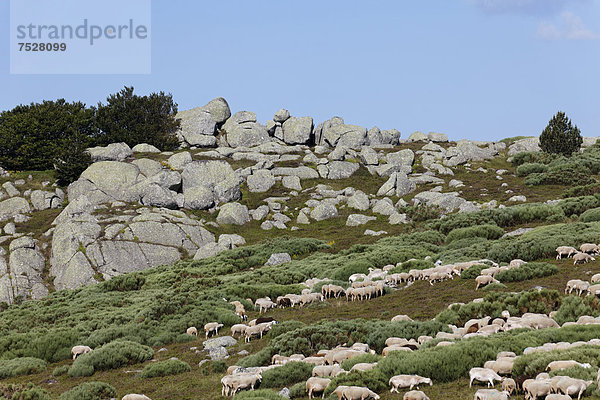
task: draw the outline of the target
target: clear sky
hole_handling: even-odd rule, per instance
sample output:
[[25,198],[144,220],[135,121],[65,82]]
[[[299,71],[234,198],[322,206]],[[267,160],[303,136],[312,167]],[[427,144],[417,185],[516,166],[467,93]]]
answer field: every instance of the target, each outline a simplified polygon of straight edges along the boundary
[[[95,104],[126,85],[135,87],[138,94],[163,91],[172,93],[181,110],[203,105],[214,97],[224,96],[234,112],[244,110],[254,111],[263,123],[282,107],[297,116],[311,115],[317,123],[336,115],[353,124],[400,130],[404,139],[415,130],[445,132],[452,138],[491,140],[518,135],[538,135],[556,111],[563,110],[580,128],[584,136],[600,136],[600,0],[297,0],[224,0],[212,1],[152,0],[152,73],[148,75],[9,75],[9,39],[0,41],[0,51],[4,56],[0,66],[0,110],[7,110],[19,104],[61,98]],[[0,31],[9,33],[9,1],[0,0]]]

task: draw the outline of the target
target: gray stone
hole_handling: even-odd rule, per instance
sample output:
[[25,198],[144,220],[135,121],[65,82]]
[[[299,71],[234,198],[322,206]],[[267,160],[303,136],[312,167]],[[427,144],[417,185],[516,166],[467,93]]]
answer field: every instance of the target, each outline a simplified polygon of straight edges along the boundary
[[291,262],[291,256],[287,253],[275,253],[270,256],[268,260],[265,264],[267,266],[274,266],[286,263]]
[[14,235],[16,232],[16,228],[14,223],[13,222],[9,222],[4,226],[4,230],[5,234],[10,235]]
[[509,237],[519,236],[529,232],[533,230],[535,228],[519,228],[510,232],[505,233],[502,237],[502,238]]
[[465,186],[462,181],[454,179],[453,179],[449,182],[448,186],[452,188],[456,188],[463,187]]
[[273,222],[274,221],[265,221],[261,223],[260,227],[264,230],[269,230],[273,228],[274,227]]
[[10,177],[10,173],[1,167],[0,168],[0,177],[1,177],[5,178]]
[[405,175],[397,172],[394,172],[390,177],[387,182],[382,185],[377,194],[379,196],[390,196],[395,195],[401,197],[412,192],[416,189],[416,184],[412,181]]
[[269,170],[262,169],[256,171],[251,175],[247,176],[247,184],[250,192],[255,192],[262,193],[270,190],[275,183],[275,179]]
[[0,202],[0,221],[5,221],[12,218],[18,214],[25,213],[29,213],[31,210],[30,206],[26,199],[19,197],[14,197],[1,201]]
[[241,236],[236,234],[221,234],[218,240],[218,244],[230,249],[236,248],[238,246],[246,244],[246,243],[245,239]]
[[143,153],[160,153],[160,150],[154,146],[146,143],[143,143],[135,145],[131,150],[134,152]]
[[101,161],[123,161],[133,153],[130,147],[125,143],[112,143],[105,147],[98,147],[88,148],[87,151],[91,157],[94,162]]
[[216,145],[216,139],[214,136],[216,129],[217,122],[207,107],[197,107],[190,110],[181,111],[177,113],[176,118],[181,120],[180,125],[180,129],[178,132],[178,136],[181,142],[185,143],[190,146],[208,147]]
[[491,147],[481,148],[474,142],[466,140],[457,141],[457,146],[448,148],[444,154],[445,159],[442,163],[446,166],[454,166],[464,164],[473,161],[483,161],[491,159],[499,153],[493,146]]
[[263,219],[268,215],[269,211],[269,207],[266,205],[261,205],[251,212],[252,218],[255,220],[259,221]]
[[308,217],[305,213],[301,211],[298,215],[297,220],[296,218],[296,223],[301,224],[310,224],[310,221]]
[[271,171],[274,176],[295,176],[301,179],[314,179],[319,178],[318,172],[314,169],[304,166],[298,167],[281,167],[273,168]]
[[298,118],[294,117],[290,117],[282,124],[284,142],[290,144],[306,144],[310,142],[313,128],[313,119],[310,117],[302,117]]
[[136,184],[140,182],[143,178],[137,166],[128,163],[113,161],[100,161],[92,164],[82,173],[80,179],[70,185],[68,190],[70,202],[82,195],[86,195],[90,201],[96,204],[103,202],[111,202],[115,200],[126,201],[137,201],[139,198],[139,193],[132,192],[130,189]]
[[260,145],[269,141],[269,136],[266,127],[256,122],[256,115],[252,112],[244,111],[240,111],[228,119],[223,126],[223,129],[226,133],[226,140],[230,147],[250,147]]
[[360,214],[350,214],[348,217],[346,222],[346,226],[351,226],[351,227],[365,224],[370,221],[375,220],[376,220],[376,217],[372,216],[368,216]]
[[280,109],[280,110],[276,112],[273,118],[273,120],[274,122],[283,123],[288,119],[290,118],[290,113],[288,110],[284,109]]
[[229,356],[227,349],[225,347],[219,346],[221,347],[215,347],[210,349],[209,351],[209,355],[212,361],[220,361],[228,358]]
[[146,158],[141,159],[133,160],[132,164],[136,165],[142,174],[146,177],[150,177],[155,175],[159,173],[162,169],[162,164],[157,161]]
[[428,140],[429,140],[432,142],[448,142],[448,138],[447,135],[443,134],[443,133],[429,132],[427,136]]
[[222,97],[217,97],[205,105],[205,107],[209,112],[217,124],[221,124],[225,122],[231,115],[230,108],[226,100]]
[[348,207],[364,211],[368,210],[370,206],[370,202],[368,196],[364,192],[360,191],[356,191],[355,194],[350,197],[347,202]]
[[384,198],[386,199],[378,200],[373,207],[373,213],[381,214],[384,215],[388,216],[393,214],[397,211],[396,210],[391,200]]
[[2,186],[5,190],[9,197],[13,197],[21,195],[20,194],[19,190],[14,186],[12,182],[5,182]]
[[311,211],[310,216],[313,220],[320,221],[336,217],[338,216],[338,212],[334,204],[323,202],[316,207]]
[[284,176],[282,179],[282,184],[285,188],[293,190],[301,191],[302,189],[300,178],[296,176]]
[[360,156],[361,160],[364,165],[375,165],[379,164],[379,157],[376,151],[371,148],[372,147],[365,146],[361,148]]
[[236,202],[233,203],[228,203],[223,205],[220,210],[216,220],[220,224],[229,224],[242,225],[247,223],[251,220],[246,206]]
[[528,138],[521,139],[516,141],[508,147],[508,156],[512,156],[520,152],[540,152],[541,148],[539,145],[539,137],[532,137]]
[[182,181],[184,197],[190,188],[203,187],[213,192],[213,202],[225,202],[239,200],[241,196],[239,185],[239,180],[230,165],[224,161],[196,161],[186,165],[182,175]]
[[360,167],[358,163],[354,163],[346,161],[333,161],[325,165],[319,165],[318,170],[322,178],[335,180],[340,179],[344,179],[348,178],[357,171]]
[[414,154],[412,150],[408,149],[404,149],[394,153],[387,153],[386,158],[388,164],[397,165],[406,165],[411,166],[414,161]]
[[283,389],[278,392],[278,395],[285,398],[289,399],[290,397],[290,389],[289,389],[286,387],[283,388]]
[[34,190],[31,194],[31,202],[35,210],[42,210],[59,208],[63,201],[53,192],[48,192],[40,190]]
[[339,145],[357,149],[361,147],[365,144],[367,137],[367,131],[365,128],[358,126],[344,124],[342,119],[337,120],[330,120],[328,125],[323,124],[322,137],[323,144],[327,144],[332,147],[335,147]]
[[526,202],[526,197],[522,195],[515,195],[517,196],[513,196],[507,200],[510,202]]
[[404,175],[409,175],[412,171],[412,167],[408,165],[383,164],[373,167],[371,167],[376,174],[383,177],[390,176],[394,173],[400,173]]
[[195,260],[199,260],[215,256],[224,251],[228,250],[227,245],[220,243],[208,243],[198,248],[193,258]]
[[409,137],[408,140],[409,142],[426,141],[428,140],[428,136],[422,132],[418,131],[414,131]]
[[383,135],[381,131],[378,127],[375,126],[369,130],[368,129],[366,142],[365,144],[369,146],[375,146],[384,144],[385,142]]
[[231,336],[224,336],[220,337],[208,339],[203,342],[203,349],[208,350],[220,347],[230,347],[234,346],[239,342]]
[[402,213],[395,212],[389,216],[389,224],[392,225],[404,224],[408,223],[408,219],[406,214]]
[[444,209],[445,211],[450,212],[457,209],[467,201],[465,199],[458,196],[458,193],[454,192],[446,193],[441,193],[429,191],[426,191],[416,194],[413,200],[416,204],[423,203],[429,206],[434,205]]
[[182,152],[176,153],[169,157],[168,162],[169,166],[176,170],[183,170],[187,164],[192,163],[192,157],[190,153],[186,151]]
[[366,231],[365,229],[364,235],[373,236],[380,236],[388,233],[388,232],[381,230],[383,231],[375,231],[368,229]]

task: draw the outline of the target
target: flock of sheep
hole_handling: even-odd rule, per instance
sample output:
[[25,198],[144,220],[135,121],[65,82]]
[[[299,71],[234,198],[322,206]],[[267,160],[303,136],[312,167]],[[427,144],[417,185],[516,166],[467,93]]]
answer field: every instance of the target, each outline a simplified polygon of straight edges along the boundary
[[[458,276],[471,266],[486,263],[491,266],[482,270],[476,280],[476,290],[483,286],[498,282],[494,277],[500,272],[522,266],[526,261],[517,259],[502,267],[490,260],[484,259],[442,266],[439,260],[434,267],[420,270],[414,269],[400,273],[388,273],[402,264],[384,266],[380,269],[369,269],[369,274],[354,274],[349,277],[349,287],[345,289],[338,285],[326,283],[327,279],[312,278],[304,283],[307,287],[301,294],[288,294],[273,301],[268,297],[260,298],[253,302],[248,299],[261,314],[275,308],[300,307],[331,298],[337,299],[345,297],[346,301],[365,300],[384,295],[386,287],[393,287],[423,279],[431,284]],[[342,369],[341,365],[344,361],[363,354],[376,353],[366,344],[356,343],[349,347],[339,346],[330,350],[325,349],[310,357],[299,354],[289,356],[273,355],[270,366],[246,368],[235,366],[229,367],[225,376],[221,379],[223,396],[232,396],[241,390],[254,389],[259,385],[265,370],[278,367],[290,361],[298,361],[313,364],[312,377],[306,381],[306,392],[311,400],[318,392],[323,396],[333,377],[355,371],[367,371],[374,368],[378,363],[356,363],[349,372]],[[474,400],[506,400],[518,387],[524,391],[526,400],[534,400],[543,395],[548,400],[565,400],[576,394],[578,399],[592,382],[563,376],[549,377],[546,373],[538,375],[535,379],[514,380],[500,375],[511,375],[514,362],[518,357],[514,353],[500,352],[495,360],[487,361],[483,367],[470,369],[470,386],[474,381],[487,382],[488,386],[494,386],[494,380],[502,383],[502,392],[495,389],[480,389],[475,393]],[[442,339],[435,346],[447,346],[460,339],[480,335],[487,336],[498,332],[525,327],[539,329],[559,326],[550,315],[527,313],[519,317],[513,317],[506,311],[502,311],[502,318],[487,317],[468,321],[461,327],[449,325],[453,333],[438,332],[435,339]],[[403,400],[429,400],[426,394],[419,390],[419,385],[434,385],[430,378],[414,375],[396,375],[389,380],[390,392],[399,393],[399,389],[409,389],[403,396]],[[262,338],[277,322],[273,318],[260,317],[249,322],[231,325],[231,336],[243,337],[247,343],[254,337]],[[600,253],[600,246],[588,243],[580,245],[580,251],[567,245],[556,248],[557,260],[565,256],[574,258],[574,264],[595,261],[593,255]],[[386,339],[382,355],[387,356],[393,351],[414,351],[434,337],[420,336],[418,340],[392,337]],[[366,387],[348,386],[337,386],[333,392],[341,400],[356,400],[379,399],[378,395]],[[567,284],[564,294],[600,294],[600,274],[592,275],[591,282],[571,279]],[[588,342],[547,344],[538,348],[527,348],[524,353],[566,348],[583,344],[600,345],[600,338]],[[589,364],[580,364],[573,360],[551,362],[547,369],[554,371],[577,365],[588,368]],[[249,320],[244,306],[240,301],[231,301],[236,313],[243,322]],[[204,325],[205,337],[216,335],[223,324],[211,322]],[[576,321],[564,324],[600,324],[600,318],[585,316]],[[87,346],[75,346],[72,350],[73,358],[93,350]],[[121,400],[150,400],[145,395],[128,394]],[[391,321],[411,320],[407,315],[396,315]],[[186,333],[198,336],[197,327],[189,327]],[[321,292],[313,293],[313,286],[322,282]]]

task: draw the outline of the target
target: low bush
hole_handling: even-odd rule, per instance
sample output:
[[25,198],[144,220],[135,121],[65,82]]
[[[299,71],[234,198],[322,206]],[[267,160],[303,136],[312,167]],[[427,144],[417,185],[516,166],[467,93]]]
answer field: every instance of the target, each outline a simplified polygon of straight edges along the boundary
[[349,277],[354,274],[362,273],[367,274],[369,273],[368,269],[373,267],[374,265],[366,261],[360,260],[362,261],[357,261],[351,262],[335,270],[332,275],[331,278],[335,280],[345,281],[347,282]]
[[507,286],[501,283],[493,283],[486,285],[482,290],[486,292],[496,291],[504,289],[508,288],[507,287]]
[[545,352],[536,352],[524,355],[518,358],[515,362],[512,371],[515,376],[524,374],[530,376],[534,376],[541,372],[545,371],[548,364],[553,361],[564,360],[574,360],[583,363],[590,363],[597,371],[598,359],[600,356],[600,349],[596,346],[591,346],[585,345],[569,349],[563,350],[556,350]]
[[572,162],[559,164],[554,166],[550,166],[544,173],[530,173],[525,180],[525,185],[534,186],[545,184],[554,185],[588,185],[596,182],[591,176],[592,172],[589,168],[574,160]]
[[341,365],[342,368],[347,371],[350,371],[352,367],[356,364],[361,363],[370,363],[377,362],[383,357],[377,354],[373,354],[367,353],[369,354],[360,355],[344,361]]
[[582,222],[591,222],[600,221],[600,206],[599,208],[595,208],[587,210],[580,215],[579,220]]
[[79,356],[73,363],[68,372],[69,376],[73,377],[80,376],[91,376],[95,371],[112,369],[131,364],[144,362],[152,358],[154,354],[152,348],[142,345],[138,343],[124,340],[118,340],[107,344],[86,354]]
[[56,377],[61,376],[67,373],[69,369],[69,365],[64,365],[54,368],[52,375]]
[[289,397],[292,399],[302,398],[306,396],[306,383],[304,382],[300,382],[296,384],[294,384],[290,389]]
[[37,386],[32,383],[27,383],[26,385],[18,384],[4,384],[0,385],[0,399],[5,400],[51,400],[50,394],[45,390]]
[[107,383],[95,381],[90,382],[85,382],[76,386],[72,389],[60,395],[58,400],[109,400],[116,397],[116,389]]
[[113,277],[107,281],[103,282],[102,286],[105,291],[128,291],[137,290],[141,289],[144,284],[146,280],[144,276],[138,273],[132,273],[130,274],[120,275]]
[[572,322],[577,321],[578,318],[585,315],[595,316],[599,313],[588,306],[580,296],[570,296],[565,296],[553,319],[560,325],[564,324],[566,322]]
[[521,165],[516,169],[517,176],[523,177],[533,173],[542,173],[547,171],[548,167],[547,165],[538,163],[525,163]]
[[[375,392],[384,392],[388,387],[389,376],[388,378],[378,369],[376,368],[372,370],[364,372],[362,371],[357,371],[350,374],[341,374],[332,379],[331,383],[325,391],[325,395],[330,394],[336,387],[341,385],[350,386],[356,386],[367,387]],[[391,354],[402,353],[404,352],[394,352]]]
[[479,237],[491,240],[499,239],[505,233],[503,229],[496,225],[486,224],[488,225],[480,225],[471,227],[459,228],[453,230],[447,235],[446,239],[446,243],[450,243],[456,240],[467,238],[475,237]]
[[406,207],[403,211],[407,214],[411,221],[416,223],[439,218],[442,214],[442,210],[437,206],[433,205],[429,206],[424,204],[418,204],[420,205]]
[[191,371],[191,368],[189,364],[183,361],[176,359],[172,359],[164,361],[152,363],[145,366],[140,374],[140,377],[145,378],[150,378],[166,376],[179,374]]
[[433,262],[429,260],[411,260],[403,262],[399,267],[394,268],[390,273],[407,272],[412,269],[423,270],[423,269],[432,268],[435,266]]
[[211,371],[214,373],[221,373],[226,372],[227,368],[227,364],[223,361],[212,361],[210,364]]
[[549,263],[539,262],[529,262],[518,267],[504,271],[499,272],[495,278],[501,282],[516,282],[553,275],[558,272],[558,267]]
[[479,276],[482,270],[486,268],[489,268],[491,266],[484,264],[475,264],[465,270],[461,273],[461,278],[464,279],[474,279],[478,276]]
[[285,398],[281,396],[275,391],[267,389],[258,389],[260,390],[238,392],[234,397],[235,400],[285,400]]
[[305,381],[311,376],[314,365],[312,364],[301,362],[288,362],[282,366],[264,371],[262,375],[261,387],[270,388],[274,388],[286,386],[290,386],[296,383]]
[[591,183],[593,184],[575,186],[564,190],[562,196],[564,198],[574,197],[579,196],[591,196],[600,193],[600,183]]
[[9,360],[0,360],[0,378],[5,378],[23,375],[28,375],[41,372],[46,369],[46,362],[40,359],[31,357],[24,357],[22,358],[17,358]]

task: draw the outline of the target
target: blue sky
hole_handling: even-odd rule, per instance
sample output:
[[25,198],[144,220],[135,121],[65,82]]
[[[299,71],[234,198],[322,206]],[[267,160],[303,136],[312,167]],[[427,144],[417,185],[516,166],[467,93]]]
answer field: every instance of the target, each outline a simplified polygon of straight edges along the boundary
[[[587,136],[600,136],[600,0],[391,0],[387,1],[323,0],[284,1],[278,0],[230,0],[208,1],[152,0],[152,73],[148,75],[9,75],[9,39],[0,42],[0,50],[4,55],[0,68],[0,110],[9,109],[19,104],[59,98],[95,104],[126,85],[135,87],[138,94],[160,91],[171,92],[182,110],[202,105],[217,96],[226,97],[233,111],[247,110],[256,112],[260,121],[264,122],[283,106],[296,116],[311,115],[317,123],[336,115],[344,118],[346,122],[367,127],[396,128],[406,137],[415,130],[445,132],[453,139],[463,138],[489,140],[518,135],[538,135],[556,111],[564,110]],[[0,30],[9,33],[9,1],[1,0],[0,5]]]

